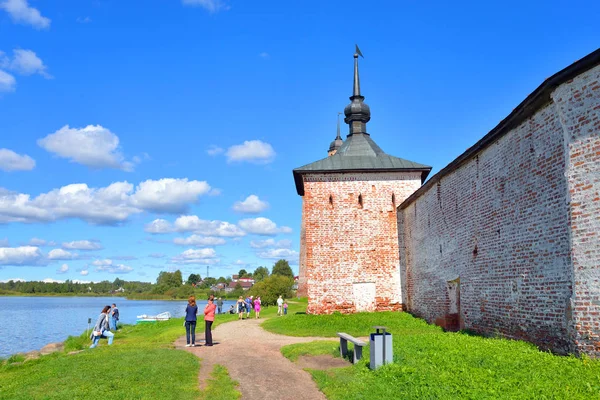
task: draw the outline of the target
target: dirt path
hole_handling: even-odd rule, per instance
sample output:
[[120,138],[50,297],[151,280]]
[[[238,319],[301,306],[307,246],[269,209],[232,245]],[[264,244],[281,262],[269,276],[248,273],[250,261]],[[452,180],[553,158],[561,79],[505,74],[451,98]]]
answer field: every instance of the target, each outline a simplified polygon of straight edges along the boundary
[[[184,335],[175,342],[176,348],[184,349],[201,358],[200,387],[204,387],[205,381],[210,375],[215,364],[224,365],[228,370],[231,378],[239,382],[239,389],[244,400],[318,400],[327,398],[319,390],[309,374],[301,369],[302,367],[286,359],[279,351],[282,346],[295,343],[302,343],[317,340],[336,340],[332,338],[312,337],[292,337],[274,334],[263,330],[259,325],[264,319],[257,320],[252,318],[247,320],[230,322],[218,326],[213,332],[214,347],[185,347],[186,340]],[[204,333],[198,335],[203,339]]]

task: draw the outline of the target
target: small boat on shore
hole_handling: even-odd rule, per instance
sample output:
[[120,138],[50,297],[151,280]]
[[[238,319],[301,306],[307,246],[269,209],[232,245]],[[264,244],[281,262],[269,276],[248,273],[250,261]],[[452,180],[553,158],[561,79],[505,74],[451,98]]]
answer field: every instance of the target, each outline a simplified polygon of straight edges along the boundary
[[168,312],[164,312],[153,316],[144,314],[140,315],[137,316],[137,322],[150,322],[165,321],[170,319],[172,315]]

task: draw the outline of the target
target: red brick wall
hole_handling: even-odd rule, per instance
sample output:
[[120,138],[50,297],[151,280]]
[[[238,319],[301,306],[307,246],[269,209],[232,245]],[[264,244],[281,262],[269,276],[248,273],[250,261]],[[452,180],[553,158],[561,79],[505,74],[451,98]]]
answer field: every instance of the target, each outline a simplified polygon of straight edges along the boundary
[[574,290],[572,302],[572,338],[576,351],[600,356],[600,67],[596,67],[561,86],[553,94],[561,120],[566,141],[567,165],[566,172],[568,187],[569,210],[571,233],[572,257],[574,273]]
[[528,340],[540,346],[560,353],[577,352],[600,356],[600,66],[556,88],[552,95],[553,100],[531,117],[465,162],[398,212],[399,250],[406,304],[409,311],[430,321],[443,325],[456,322],[450,310],[451,281],[459,282],[457,326],[485,334]]
[[565,352],[569,350],[568,331],[568,307],[572,289],[566,180],[564,176],[565,163],[562,127],[553,105],[549,104],[519,126],[483,150],[476,156],[445,177],[405,209],[399,210],[400,260],[406,274],[407,306],[410,312],[443,326],[450,319],[448,282],[460,279],[459,327],[487,334],[498,334],[512,338],[529,340],[543,347]]
[[[299,291],[308,295],[308,312],[318,314],[336,311],[348,313],[357,311],[357,301],[360,308],[367,310],[388,310],[401,308],[401,302],[396,214],[392,198],[393,194],[397,206],[421,185],[420,172],[406,173],[359,173],[311,174],[304,176],[304,189],[300,259]],[[370,291],[374,287],[374,302],[368,300]],[[362,196],[363,205],[359,205],[359,195]]]

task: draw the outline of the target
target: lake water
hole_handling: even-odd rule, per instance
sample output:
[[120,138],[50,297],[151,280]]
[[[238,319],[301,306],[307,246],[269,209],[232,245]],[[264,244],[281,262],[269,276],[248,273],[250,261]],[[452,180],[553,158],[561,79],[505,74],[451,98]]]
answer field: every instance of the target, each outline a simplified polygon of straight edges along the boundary
[[[186,300],[174,301],[144,300],[129,300],[119,297],[12,297],[0,296],[0,358],[6,357],[17,352],[27,352],[33,350],[38,350],[49,343],[64,341],[69,335],[78,336],[88,328],[88,318],[92,319],[92,327],[101,311],[105,305],[117,304],[120,312],[120,322],[126,324],[135,324],[138,314],[154,315],[167,311],[174,317],[181,317],[185,315]],[[233,301],[224,301],[223,310],[228,310]],[[200,314],[207,301],[198,301]]]

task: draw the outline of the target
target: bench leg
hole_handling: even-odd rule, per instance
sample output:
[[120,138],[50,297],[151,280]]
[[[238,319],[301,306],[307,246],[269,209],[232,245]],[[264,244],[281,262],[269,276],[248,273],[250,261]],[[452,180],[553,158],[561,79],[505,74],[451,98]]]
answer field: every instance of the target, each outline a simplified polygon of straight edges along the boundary
[[348,352],[348,348],[347,341],[346,339],[340,338],[340,354],[342,358],[345,358]]
[[354,358],[353,363],[356,364],[362,357],[362,346],[355,345],[354,348]]

